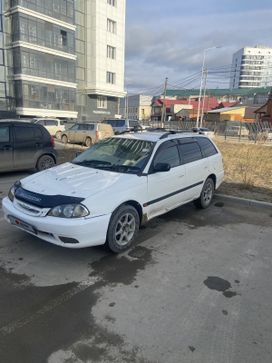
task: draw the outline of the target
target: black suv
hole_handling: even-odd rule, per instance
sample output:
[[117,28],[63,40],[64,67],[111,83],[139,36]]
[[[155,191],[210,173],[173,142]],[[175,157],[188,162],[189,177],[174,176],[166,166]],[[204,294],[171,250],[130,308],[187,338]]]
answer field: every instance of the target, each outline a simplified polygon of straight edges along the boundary
[[47,169],[55,165],[56,163],[56,152],[54,148],[54,139],[44,127],[38,124],[33,124],[16,120],[0,120],[0,172],[16,170],[30,169],[35,168],[39,171]]

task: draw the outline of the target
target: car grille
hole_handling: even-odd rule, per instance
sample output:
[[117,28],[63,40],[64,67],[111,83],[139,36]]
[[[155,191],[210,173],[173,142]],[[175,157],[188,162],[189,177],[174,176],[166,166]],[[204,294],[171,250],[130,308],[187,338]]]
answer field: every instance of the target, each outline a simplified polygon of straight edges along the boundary
[[48,212],[51,209],[47,208],[40,208],[31,204],[20,201],[17,199],[15,199],[14,202],[14,206],[19,210],[26,214],[33,216],[42,217],[46,216]]

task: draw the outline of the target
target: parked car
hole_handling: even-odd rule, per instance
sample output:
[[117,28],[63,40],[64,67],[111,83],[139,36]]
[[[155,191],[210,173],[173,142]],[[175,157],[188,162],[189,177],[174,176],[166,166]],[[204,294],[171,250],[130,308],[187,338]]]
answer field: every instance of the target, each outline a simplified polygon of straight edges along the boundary
[[228,136],[237,136],[248,137],[249,135],[249,131],[246,126],[238,126],[232,125],[234,126],[227,126],[225,130],[225,135]]
[[6,220],[12,224],[44,240],[63,247],[77,248],[107,244],[113,252],[117,253],[128,249],[135,241],[140,225],[183,204],[194,201],[199,208],[206,208],[210,206],[215,191],[223,181],[224,173],[221,154],[213,142],[206,136],[168,132],[147,132],[122,135],[103,140],[94,145],[71,162],[63,164],[49,170],[25,178],[11,187],[8,197],[3,199],[3,208]]
[[199,127],[196,127],[192,128],[192,131],[195,133],[197,133],[205,135],[210,137],[214,136],[214,132],[208,129],[209,128]]
[[103,121],[104,125],[105,124],[111,125],[113,129],[115,134],[122,134],[126,132],[134,131],[138,131],[143,129],[141,125],[138,120],[120,119],[108,119]]
[[112,129],[111,125],[106,125],[102,123],[77,123],[67,130],[61,134],[61,138],[62,142],[66,144],[67,142],[81,144],[85,144],[88,148],[94,143],[100,140],[110,137],[114,135],[113,129]]
[[47,129],[50,134],[58,139],[62,138],[61,137],[61,133],[65,130],[65,126],[63,122],[58,119],[48,118],[35,118],[34,117],[33,122],[43,126]]
[[51,167],[55,165],[57,156],[54,146],[54,139],[44,127],[40,125],[16,120],[0,120],[0,172],[5,172],[15,170],[19,170],[35,168],[40,171]]

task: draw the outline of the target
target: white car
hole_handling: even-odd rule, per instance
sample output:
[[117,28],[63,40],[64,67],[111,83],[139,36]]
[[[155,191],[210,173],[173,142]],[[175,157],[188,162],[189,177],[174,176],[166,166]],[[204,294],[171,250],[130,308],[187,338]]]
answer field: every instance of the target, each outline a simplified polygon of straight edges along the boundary
[[72,163],[66,163],[23,179],[11,187],[8,197],[3,199],[3,208],[6,220],[17,227],[39,237],[44,240],[64,247],[77,248],[107,244],[114,253],[121,252],[129,248],[135,240],[140,225],[183,204],[193,201],[201,208],[206,208],[211,204],[215,188],[219,188],[224,176],[222,158],[219,150],[209,138],[202,135],[168,132],[145,132],[116,136],[99,142],[81,154]]
[[65,131],[65,126],[62,121],[58,119],[44,118],[36,118],[38,119],[34,119],[33,122],[39,124],[43,126],[47,129],[51,136],[53,136],[57,138],[58,139],[62,138],[61,137],[62,132]]

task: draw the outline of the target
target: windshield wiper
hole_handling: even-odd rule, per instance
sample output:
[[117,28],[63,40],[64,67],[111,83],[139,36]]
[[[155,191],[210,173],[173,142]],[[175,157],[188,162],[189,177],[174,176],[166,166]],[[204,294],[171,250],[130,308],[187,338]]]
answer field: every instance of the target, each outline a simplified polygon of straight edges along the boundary
[[131,173],[135,174],[141,171],[141,168],[135,166],[125,165],[113,164],[111,165],[105,165],[105,168],[103,165],[103,169],[108,170],[124,173]]
[[84,161],[72,162],[77,165],[80,165],[85,166],[83,165],[90,166],[98,167],[101,166],[111,166],[112,164],[110,162],[98,160],[82,160]]

